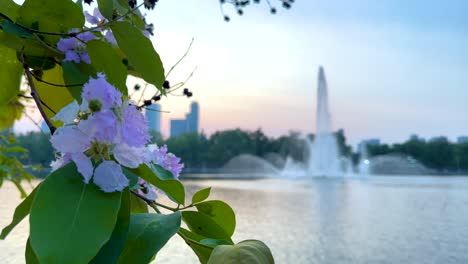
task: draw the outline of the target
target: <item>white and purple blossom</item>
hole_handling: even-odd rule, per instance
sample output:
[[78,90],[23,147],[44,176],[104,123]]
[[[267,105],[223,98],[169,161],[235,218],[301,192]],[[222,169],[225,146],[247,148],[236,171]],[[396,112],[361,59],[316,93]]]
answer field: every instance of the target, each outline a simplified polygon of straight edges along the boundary
[[[63,109],[52,119],[63,122],[64,126],[58,128],[51,138],[51,144],[61,155],[51,164],[53,171],[73,161],[76,165],[78,171],[83,177],[83,181],[88,184],[91,180],[105,192],[120,191],[128,186],[129,182],[123,172],[122,166],[129,168],[136,168],[143,164],[156,164],[171,172],[173,177],[177,179],[184,166],[174,154],[169,153],[166,145],[159,147],[154,144],[147,145],[150,139],[148,123],[137,107],[129,100],[123,100],[122,95],[115,87],[108,83],[104,74],[99,73],[96,78],[92,78],[83,86],[81,107],[75,100]],[[140,187],[139,191],[150,199],[155,199],[158,189],[140,179]]]
[[181,172],[184,167],[184,163],[180,163],[181,159],[177,157],[173,154],[168,152],[167,146],[163,145],[162,147],[158,147],[154,144],[148,145],[148,150],[147,157],[148,161],[158,165],[171,172],[174,178],[178,179]]
[[[61,38],[57,44],[58,51],[59,50],[66,54],[64,61],[72,61],[76,63],[83,61],[84,63],[91,64],[90,60],[89,55],[86,50],[86,46],[85,43],[91,40],[98,39],[93,33],[89,32],[78,33],[75,37],[67,38]],[[79,31],[76,29],[69,31],[69,33],[76,33]]]
[[82,95],[83,100],[84,104],[92,101],[93,100],[98,100],[102,105],[102,110],[108,110],[113,107],[122,106],[122,96],[121,92],[116,89],[111,84],[107,82],[105,74],[99,73],[96,78],[92,78],[83,86]]
[[84,13],[86,20],[86,21],[92,25],[98,25],[107,22],[107,21],[101,13],[97,7],[95,7],[93,11],[93,15],[89,14],[86,10]]
[[137,108],[133,105],[128,105],[123,112],[122,121],[120,132],[123,141],[130,146],[141,147],[145,145],[150,139],[148,132],[149,127],[146,119]]
[[[65,125],[57,129],[51,139],[52,146],[62,154],[51,165],[53,169],[57,169],[72,161],[76,164],[78,172],[82,175],[84,183],[89,183],[91,179],[105,192],[119,191],[128,186],[128,180],[123,173],[121,166],[135,168],[145,162],[145,145],[149,138],[147,123],[141,112],[134,106],[128,106],[128,101],[122,108],[122,94],[113,86],[107,82],[104,74],[98,74],[98,78],[92,78],[84,85],[82,95],[83,102],[80,108],[76,101],[65,107],[55,116],[53,120],[62,121]],[[94,168],[92,160],[98,165]],[[127,145],[126,141],[133,143]],[[133,139],[128,140],[129,136]],[[126,136],[127,140],[123,140]]]

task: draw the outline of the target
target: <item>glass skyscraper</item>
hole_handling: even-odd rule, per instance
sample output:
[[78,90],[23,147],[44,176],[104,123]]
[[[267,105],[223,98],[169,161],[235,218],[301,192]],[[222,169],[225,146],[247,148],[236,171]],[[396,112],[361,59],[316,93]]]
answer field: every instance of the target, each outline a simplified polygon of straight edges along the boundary
[[196,102],[192,102],[192,103],[190,107],[190,112],[187,114],[185,119],[172,119],[170,123],[171,124],[170,133],[170,137],[174,137],[187,133],[198,133],[199,125],[199,104]]
[[160,104],[154,104],[147,107],[146,108],[146,113],[145,111],[146,118],[148,122],[150,132],[151,131],[160,132],[161,130],[160,123],[161,125],[161,108]]

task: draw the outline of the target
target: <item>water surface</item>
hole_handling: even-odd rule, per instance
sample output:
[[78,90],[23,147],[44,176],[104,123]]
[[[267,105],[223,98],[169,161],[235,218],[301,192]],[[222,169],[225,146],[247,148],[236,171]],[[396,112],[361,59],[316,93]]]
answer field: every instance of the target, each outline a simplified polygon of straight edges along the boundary
[[[285,180],[218,180],[186,181],[190,195],[198,189],[213,185],[212,198],[225,200],[233,207],[237,215],[237,226],[234,240],[239,241],[251,238],[263,240],[269,245],[273,252],[277,263],[328,263],[332,264],[351,263],[468,263],[468,177],[374,177],[366,179],[316,179],[289,181]],[[9,236],[5,241],[0,241],[0,258],[2,263],[24,263],[23,254],[28,229],[27,221],[23,221]],[[178,236],[170,240],[168,244],[157,257],[157,263],[198,263],[197,258]],[[0,191],[0,227],[5,226],[10,221],[13,211],[19,200],[19,195],[12,185],[6,184]]]

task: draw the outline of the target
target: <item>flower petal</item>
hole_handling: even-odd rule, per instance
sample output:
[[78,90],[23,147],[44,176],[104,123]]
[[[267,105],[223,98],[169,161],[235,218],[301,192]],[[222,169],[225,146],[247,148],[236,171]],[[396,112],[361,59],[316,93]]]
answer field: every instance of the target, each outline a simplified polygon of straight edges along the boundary
[[116,46],[118,45],[116,40],[113,34],[113,33],[110,29],[105,33],[105,37],[109,43]]
[[73,50],[67,50],[65,53],[65,57],[64,61],[72,61],[78,63],[80,62],[80,57],[77,52],[76,52]]
[[67,52],[66,51],[74,49],[76,45],[78,40],[74,38],[61,38],[57,44],[58,51],[59,50],[63,52]]
[[108,192],[121,191],[128,186],[129,182],[123,173],[121,166],[113,161],[104,160],[95,170],[93,179],[95,184],[101,188],[104,192]]
[[99,74],[97,79],[92,78],[83,86],[82,95],[83,100],[90,101],[94,99],[99,100],[103,106],[103,110],[107,110],[115,106],[122,106],[122,98],[121,100],[122,94],[115,87],[108,83],[104,74]]
[[139,166],[144,160],[144,148],[141,148],[131,147],[125,144],[118,144],[114,147],[113,152],[114,156],[117,161],[122,165],[129,168],[135,168]]
[[94,139],[94,137],[97,141],[111,143],[116,139],[117,133],[117,124],[118,120],[114,113],[110,111],[101,111],[91,116],[86,120],[82,120],[78,125],[79,129]]
[[150,136],[148,132],[149,127],[147,121],[142,113],[133,105],[129,105],[123,112],[123,115],[120,132],[123,142],[131,146],[138,147],[142,147],[150,140]]
[[91,143],[90,137],[78,129],[77,126],[64,126],[57,129],[53,135],[50,140],[55,149],[56,149],[64,155],[67,153],[82,153],[90,147],[90,141]]
[[51,162],[50,166],[52,171],[54,171],[60,168],[69,163],[71,159],[71,155],[69,154],[67,154],[58,158],[54,161]]
[[73,124],[75,119],[77,116],[79,110],[79,106],[76,100],[74,100],[74,101],[60,110],[52,119],[53,120],[57,121],[61,121],[64,125]]
[[89,157],[82,153],[75,153],[71,155],[71,158],[75,163],[79,172],[82,174],[85,183],[88,184],[93,174],[93,166],[91,161]]

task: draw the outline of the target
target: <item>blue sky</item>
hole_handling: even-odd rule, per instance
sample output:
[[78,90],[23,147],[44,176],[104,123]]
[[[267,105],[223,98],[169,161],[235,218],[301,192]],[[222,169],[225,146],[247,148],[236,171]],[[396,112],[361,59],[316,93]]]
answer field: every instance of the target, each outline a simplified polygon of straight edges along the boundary
[[[386,142],[403,141],[412,133],[427,137],[446,135],[453,139],[457,136],[468,134],[468,37],[468,1],[347,0],[297,0],[289,12],[278,7],[278,15],[270,15],[266,4],[247,8],[243,17],[236,16],[235,10],[226,6],[225,10],[231,17],[231,22],[224,23],[217,1],[177,0],[161,0],[155,10],[148,13],[148,20],[156,25],[153,42],[168,68],[183,54],[191,39],[196,38],[190,54],[172,75],[171,81],[176,82],[185,79],[196,66],[197,70],[188,85],[201,105],[201,128],[210,133],[216,130],[239,127],[250,129],[262,128],[268,135],[277,136],[291,130],[314,132],[315,93],[318,66],[323,64],[329,83],[330,102],[334,128],[344,128],[351,142],[355,143],[362,139],[377,137]],[[169,118],[182,117],[191,102],[179,97],[163,99],[163,109],[171,112],[163,115],[163,132],[167,135]]]

